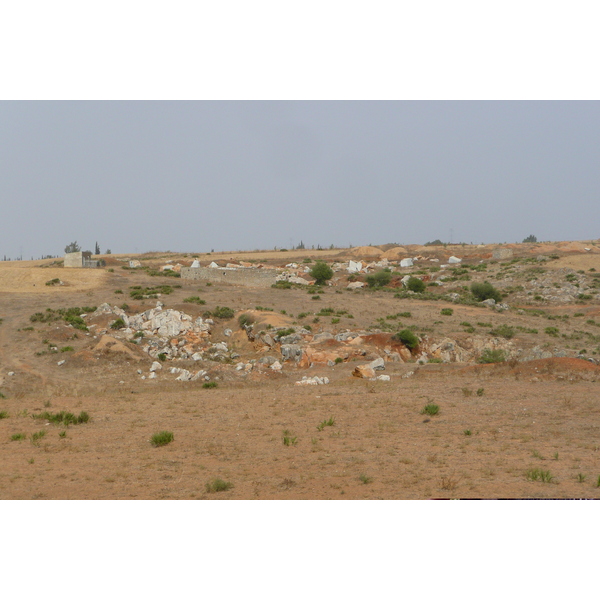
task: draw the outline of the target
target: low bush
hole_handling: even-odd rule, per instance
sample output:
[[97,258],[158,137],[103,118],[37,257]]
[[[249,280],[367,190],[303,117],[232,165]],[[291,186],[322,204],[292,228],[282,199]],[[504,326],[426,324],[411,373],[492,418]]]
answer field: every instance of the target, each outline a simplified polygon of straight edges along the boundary
[[212,389],[217,388],[218,384],[214,381],[209,381],[211,382],[205,382],[202,387],[205,389]]
[[111,329],[121,329],[126,328],[126,325],[122,318],[118,318],[118,319],[111,323],[110,326]]
[[440,409],[439,405],[431,403],[429,404],[428,404],[422,409],[421,414],[426,414],[432,416],[438,414],[438,413]]
[[497,302],[501,302],[502,298],[501,293],[488,282],[475,282],[471,284],[470,290],[473,296],[480,302],[489,299],[493,299]]
[[238,318],[238,323],[241,329],[242,328],[251,325],[255,322],[255,318],[251,315],[247,313],[242,313]]
[[443,308],[440,313],[441,315],[446,316],[452,316],[453,314],[453,309],[451,308]]
[[151,444],[155,447],[163,446],[169,444],[174,440],[174,436],[172,432],[168,431],[162,431],[155,434],[151,437]]
[[232,308],[226,307],[221,307],[217,306],[211,313],[213,317],[226,320],[226,319],[230,319],[234,317],[234,312]]
[[377,272],[366,276],[366,281],[369,287],[374,288],[383,287],[387,285],[391,282],[392,276],[391,272],[385,270],[381,270]]
[[407,282],[406,286],[408,290],[417,293],[421,293],[425,291],[426,287],[425,283],[421,279],[411,276]]
[[205,305],[206,301],[197,296],[191,296],[189,297],[184,299],[183,302],[186,303],[193,303],[199,305]]
[[216,478],[206,483],[206,493],[215,493],[230,490],[233,486],[232,482],[227,482],[218,478]]
[[482,364],[499,363],[506,361],[506,355],[504,350],[498,349],[485,349],[481,354],[478,362]]
[[402,342],[405,346],[411,350],[414,350],[419,344],[419,338],[413,332],[408,329],[404,329],[397,333],[392,336],[393,340]]
[[333,271],[331,267],[324,262],[318,261],[309,272],[310,276],[314,278],[317,285],[322,285],[324,284],[333,277]]
[[511,339],[515,334],[514,328],[505,324],[497,326],[489,332],[490,334],[498,337],[502,337],[506,339]]

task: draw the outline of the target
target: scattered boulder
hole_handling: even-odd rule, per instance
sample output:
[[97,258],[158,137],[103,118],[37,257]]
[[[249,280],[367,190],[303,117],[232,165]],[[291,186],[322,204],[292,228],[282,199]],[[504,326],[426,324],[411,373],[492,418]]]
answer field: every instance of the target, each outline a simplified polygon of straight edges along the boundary
[[326,377],[317,377],[317,376],[310,378],[305,376],[299,381],[295,382],[295,385],[322,385],[329,384],[329,379]]
[[459,258],[454,256],[450,256],[452,257],[449,257],[448,262],[450,264],[457,264],[462,262],[462,259]]
[[374,370],[384,370],[385,368],[384,359],[380,357],[371,362],[368,366]]
[[363,267],[362,262],[359,261],[357,262],[350,260],[349,263],[347,270],[350,273],[357,273],[361,271]]
[[371,379],[375,377],[375,370],[368,365],[359,365],[353,370],[352,374],[354,377]]

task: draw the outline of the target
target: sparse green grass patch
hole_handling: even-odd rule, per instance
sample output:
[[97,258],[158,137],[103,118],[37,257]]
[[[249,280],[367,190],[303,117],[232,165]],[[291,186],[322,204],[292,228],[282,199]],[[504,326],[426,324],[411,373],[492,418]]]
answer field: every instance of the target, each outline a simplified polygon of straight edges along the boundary
[[533,469],[529,469],[526,473],[526,479],[530,481],[540,481],[544,483],[551,483],[554,479],[549,470],[544,471],[544,470],[537,468]]
[[202,299],[198,296],[191,296],[189,297],[184,299],[183,302],[186,303],[191,303],[199,305],[205,305],[206,301]]
[[230,490],[233,486],[232,482],[227,482],[219,478],[216,478],[206,483],[206,489],[205,487],[207,493],[215,493]]
[[26,439],[26,434],[24,433],[16,433],[18,434],[13,434],[10,439],[12,440],[10,441],[18,441]]
[[421,414],[426,414],[432,416],[438,414],[440,409],[439,405],[433,403],[429,403],[431,404],[428,404],[422,409]]
[[335,419],[331,416],[330,419],[322,421],[317,427],[318,431],[323,431],[324,428],[328,426],[332,427],[335,423]]
[[151,444],[155,447],[165,446],[170,443],[174,440],[174,436],[172,432],[168,431],[162,431],[154,434],[151,438]]
[[218,387],[218,386],[217,382],[213,381],[208,381],[210,382],[205,382],[202,387],[205,389],[213,389]]
[[31,436],[31,443],[34,445],[39,445],[39,441],[46,435],[46,431],[45,430],[41,430],[41,431],[33,433]]
[[89,422],[90,418],[89,414],[82,410],[78,416],[70,412],[62,411],[55,413],[45,411],[34,417],[40,419],[44,419],[54,424],[61,424],[65,426],[68,426],[72,424],[81,424]]

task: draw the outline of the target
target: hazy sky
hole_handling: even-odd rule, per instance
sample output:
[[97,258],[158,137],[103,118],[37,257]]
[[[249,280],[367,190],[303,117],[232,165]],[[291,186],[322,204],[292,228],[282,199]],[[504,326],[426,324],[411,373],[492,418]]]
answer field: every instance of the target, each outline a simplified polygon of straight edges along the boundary
[[308,246],[422,243],[435,239],[482,243],[520,241],[531,233],[541,240],[600,238],[600,102],[554,101],[503,102],[485,101],[245,101],[102,101],[0,101],[0,200],[2,208],[0,256],[29,258],[62,253],[66,244],[76,239],[84,249],[93,250],[95,242],[117,254],[155,250],[198,251],[290,247],[302,241]]

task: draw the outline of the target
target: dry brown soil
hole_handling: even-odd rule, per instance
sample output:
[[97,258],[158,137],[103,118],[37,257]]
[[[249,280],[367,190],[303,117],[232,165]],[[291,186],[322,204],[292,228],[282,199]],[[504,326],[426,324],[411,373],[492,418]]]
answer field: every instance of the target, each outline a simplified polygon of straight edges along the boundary
[[[286,364],[282,373],[254,374],[243,380],[224,364],[207,365],[218,388],[204,389],[201,382],[180,382],[162,372],[157,380],[141,380],[137,368],[147,373],[151,358],[93,349],[99,340],[61,324],[30,323],[29,316],[47,308],[128,303],[132,311],[153,307],[154,301],[133,302],[128,295],[129,285],[181,284],[172,295],[161,297],[167,307],[181,309],[195,316],[218,305],[241,310],[262,306],[273,307],[272,318],[284,324],[295,319],[290,316],[328,306],[353,314],[335,326],[323,317],[314,329],[368,328],[378,316],[411,310],[411,322],[423,324],[433,337],[458,336],[460,321],[489,321],[541,327],[535,316],[496,313],[481,307],[453,305],[454,314],[444,320],[439,311],[447,303],[396,299],[388,292],[348,292],[329,288],[317,303],[303,290],[254,289],[157,277],[121,269],[116,257],[111,257],[113,272],[40,267],[38,263],[0,263],[0,410],[7,417],[0,419],[0,499],[380,499],[467,498],[600,498],[600,367],[579,359],[555,359],[497,365],[385,363],[392,382],[373,382],[351,377],[353,363],[299,370]],[[34,417],[44,411],[89,412],[90,422],[64,428]],[[246,361],[252,355],[234,319],[216,325],[212,341],[222,340],[224,327],[234,328],[239,351]],[[331,384],[304,388],[294,385],[304,374],[329,376]],[[151,435],[162,430],[173,431],[175,441],[157,449],[150,444]],[[205,485],[216,477],[233,485],[229,490],[209,493]],[[562,307],[555,310],[598,314],[597,304]],[[75,350],[37,356],[47,347],[46,340]],[[540,335],[524,334],[514,342],[527,346],[539,343]],[[548,482],[528,480],[527,472],[536,469],[551,478]],[[181,302],[192,294],[207,300],[205,307]],[[441,408],[436,416],[421,414],[425,405],[435,403]],[[65,286],[47,287],[45,282],[58,276]],[[319,431],[317,425],[332,416],[336,423]],[[282,259],[276,252],[275,257],[258,254],[257,260]],[[45,430],[43,437],[32,441],[32,434]],[[290,251],[283,262],[300,258]],[[332,259],[339,250],[318,255]],[[578,261],[589,261],[591,256],[581,254]],[[284,435],[296,442],[283,444]],[[10,439],[23,432],[24,440]]]

